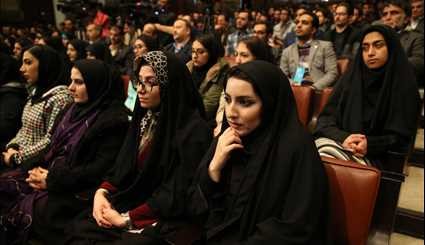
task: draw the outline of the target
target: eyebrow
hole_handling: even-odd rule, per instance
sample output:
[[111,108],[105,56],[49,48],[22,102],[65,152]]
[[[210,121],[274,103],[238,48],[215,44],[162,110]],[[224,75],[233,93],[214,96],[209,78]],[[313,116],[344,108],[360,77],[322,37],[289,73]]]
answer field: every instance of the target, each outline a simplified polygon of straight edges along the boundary
[[382,42],[384,42],[386,41],[382,39],[380,40],[376,40],[370,43],[371,42],[363,42],[362,45],[366,45],[375,44]]
[[[247,99],[256,100],[256,98],[252,96],[244,95],[240,95],[242,96],[237,96],[234,98],[239,99]],[[231,96],[227,93],[225,91],[225,96],[229,97],[233,97]]]

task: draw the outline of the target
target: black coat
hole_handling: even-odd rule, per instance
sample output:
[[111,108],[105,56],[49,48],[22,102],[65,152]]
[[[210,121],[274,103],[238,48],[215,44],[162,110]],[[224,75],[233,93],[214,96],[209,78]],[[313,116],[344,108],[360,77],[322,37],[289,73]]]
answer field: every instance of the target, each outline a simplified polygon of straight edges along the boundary
[[409,63],[411,64],[414,69],[418,85],[423,86],[424,84],[424,80],[423,82],[424,76],[424,34],[416,31],[405,31],[400,34],[400,43],[408,58]]
[[16,135],[21,126],[21,118],[23,109],[25,105],[27,96],[27,92],[25,88],[22,84],[18,83],[11,83],[0,86],[0,149],[4,149],[6,144]]
[[[247,135],[241,137],[243,149],[232,151],[221,172],[220,182],[216,183],[209,177],[209,166],[215,154],[218,138],[214,140],[200,165],[194,181],[188,190],[187,211],[202,221],[206,216],[205,230],[202,244],[239,245],[317,245],[324,244],[326,232],[327,184],[325,171],[311,137],[301,125],[298,119],[295,102],[288,80],[279,68],[266,61],[255,60],[232,68],[229,77],[237,69],[246,74],[262,102],[261,124]],[[222,132],[228,128],[227,117],[223,117]]]
[[59,167],[51,167],[48,174],[47,181],[48,198],[47,205],[42,205],[43,209],[35,207],[34,222],[34,229],[40,238],[45,239],[46,244],[59,244],[64,237],[64,230],[69,222],[81,211],[88,208],[92,205],[92,198],[96,189],[102,181],[104,175],[113,165],[123,140],[128,127],[128,119],[123,106],[119,103],[115,103],[105,110],[100,112],[92,126],[87,131],[81,139],[69,164],[63,165]]

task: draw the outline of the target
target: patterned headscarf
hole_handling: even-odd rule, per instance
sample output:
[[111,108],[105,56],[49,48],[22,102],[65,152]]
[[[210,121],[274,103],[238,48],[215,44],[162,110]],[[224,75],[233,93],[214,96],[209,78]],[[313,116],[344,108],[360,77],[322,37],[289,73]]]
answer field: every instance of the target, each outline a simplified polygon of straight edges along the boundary
[[145,64],[149,64],[152,68],[156,74],[157,80],[161,85],[166,85],[168,82],[168,71],[167,58],[163,52],[161,51],[152,51],[142,56],[142,61],[137,70],[140,70],[140,67]]

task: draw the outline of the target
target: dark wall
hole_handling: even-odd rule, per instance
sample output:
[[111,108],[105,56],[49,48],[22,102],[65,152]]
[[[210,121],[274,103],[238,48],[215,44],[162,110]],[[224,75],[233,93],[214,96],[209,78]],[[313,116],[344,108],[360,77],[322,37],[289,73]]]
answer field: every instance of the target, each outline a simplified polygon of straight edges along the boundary
[[49,23],[54,23],[54,16],[53,5],[52,0],[17,0],[13,1],[9,0],[0,0],[0,23],[7,24],[25,24],[40,23],[44,24]]

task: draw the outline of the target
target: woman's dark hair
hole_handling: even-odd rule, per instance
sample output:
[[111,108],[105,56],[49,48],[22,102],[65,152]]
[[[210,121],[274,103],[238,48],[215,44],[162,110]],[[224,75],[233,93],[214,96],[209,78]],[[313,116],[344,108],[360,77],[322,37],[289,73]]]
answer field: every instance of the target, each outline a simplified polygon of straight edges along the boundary
[[158,41],[156,38],[143,34],[136,39],[139,40],[143,41],[149,52],[150,51],[155,51],[159,50],[159,46]]
[[95,57],[95,58],[103,61],[108,64],[112,64],[112,57],[110,53],[109,48],[102,42],[98,41],[91,44],[86,47],[86,51],[90,52],[91,55]]
[[20,46],[22,47],[22,53],[24,52],[33,46],[33,41],[28,38],[24,37],[20,38],[15,42],[21,45]]
[[271,63],[275,63],[274,58],[271,52],[270,48],[264,41],[257,37],[247,37],[242,39],[237,43],[244,43],[255,58],[254,59],[267,61]]
[[196,37],[195,41],[197,41],[201,43],[204,48],[208,51],[209,57],[208,63],[213,64],[217,63],[218,59],[224,56],[224,48],[220,41],[219,41],[215,35],[211,34],[204,34],[197,37]]
[[70,45],[77,51],[77,60],[80,59],[85,59],[86,57],[86,49],[89,44],[88,43],[88,42],[78,39],[73,39],[67,44]]

